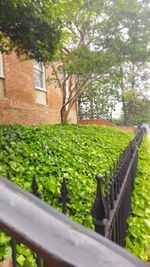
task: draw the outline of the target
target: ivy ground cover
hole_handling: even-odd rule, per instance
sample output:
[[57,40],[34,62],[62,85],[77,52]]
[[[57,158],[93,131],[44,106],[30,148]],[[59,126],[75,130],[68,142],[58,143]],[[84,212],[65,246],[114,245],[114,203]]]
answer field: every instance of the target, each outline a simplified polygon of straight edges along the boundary
[[148,147],[150,147],[148,143],[147,137],[145,137],[140,148],[139,155],[138,167],[138,171],[134,186],[134,190],[132,196],[132,213],[128,221],[128,231],[126,241],[126,248],[135,255],[141,258],[142,260],[147,261],[148,259],[148,246],[150,243],[150,152],[148,151]]
[[[68,216],[74,220],[92,229],[93,227],[92,218],[90,214],[92,206],[94,201],[96,189],[96,184],[95,175],[99,173],[103,174],[109,171],[110,167],[113,167],[114,163],[122,153],[129,142],[133,138],[133,134],[125,133],[117,129],[101,126],[81,126],[73,125],[35,126],[25,127],[18,125],[0,126],[0,174],[9,179],[13,182],[30,192],[33,176],[36,175],[37,180],[41,197],[44,201],[61,211],[61,206],[59,202],[61,183],[64,177],[67,179],[68,193],[70,200],[68,207]],[[27,263],[25,259],[28,253],[28,262],[30,258],[30,266],[35,266],[35,262],[31,253],[21,245],[17,247],[18,256],[17,260],[19,266],[26,266]],[[5,254],[9,255],[8,238],[1,232],[0,239],[1,246],[0,251],[0,257]]]
[[24,127],[16,125],[12,126],[0,126],[0,174],[11,179],[15,183],[29,191],[31,191],[31,187],[33,175],[36,175],[39,187],[39,191],[41,194],[41,198],[50,204],[54,207],[58,208],[58,200],[60,193],[61,182],[64,176],[67,179],[68,185],[69,196],[71,200],[70,208],[71,212],[70,217],[79,222],[91,228],[90,210],[94,199],[96,188],[95,175],[99,173],[103,174],[105,171],[109,171],[109,169],[120,155],[128,144],[132,138],[131,134],[125,133],[118,130],[106,127],[94,126],[83,126],[69,125],[63,126],[59,125],[51,126],[40,126]]

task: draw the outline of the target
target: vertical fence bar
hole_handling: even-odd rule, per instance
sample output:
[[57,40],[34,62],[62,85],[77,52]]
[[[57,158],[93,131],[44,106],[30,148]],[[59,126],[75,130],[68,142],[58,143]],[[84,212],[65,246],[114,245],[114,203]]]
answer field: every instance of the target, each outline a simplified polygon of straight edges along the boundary
[[107,203],[108,213],[108,218],[109,216],[110,202],[110,189],[109,191],[110,185],[109,187],[110,182],[108,178],[108,176],[106,172],[105,175],[105,185],[104,189],[105,197]]
[[16,253],[16,243],[15,239],[12,238],[10,244],[11,244],[12,254],[12,259],[13,267],[17,267]]
[[67,213],[67,203],[71,202],[70,201],[70,198],[67,196],[68,192],[66,180],[67,179],[63,178],[62,184],[60,192],[61,193],[59,199],[58,198],[59,203],[62,203],[62,213],[66,215]]
[[95,227],[95,231],[100,234],[104,236],[106,236],[107,232],[107,224],[109,216],[109,210],[108,203],[107,203],[105,198],[104,197],[102,189],[102,182],[104,178],[101,174],[97,175],[96,176],[97,184],[97,188],[95,200],[91,211],[91,214],[95,220],[95,224],[94,222]]
[[112,232],[111,239],[114,243],[115,241],[115,227],[113,227]]
[[125,244],[125,238],[127,227],[127,220],[130,214],[131,206],[131,197],[134,181],[136,175],[138,158],[138,152],[136,146],[141,142],[143,133],[141,130],[136,136],[130,143],[114,166],[114,171],[110,170],[110,177],[105,173],[105,178],[101,175],[96,175],[97,183],[97,188],[95,200],[92,209],[91,213],[95,220],[95,231],[103,235],[108,237],[119,245],[124,246]]
[[117,171],[117,160],[116,163],[114,165],[114,201],[117,200],[117,188],[118,184],[117,186],[118,182]]
[[[36,179],[36,175],[33,175],[32,186],[32,192],[36,197],[40,198],[40,193],[38,191],[38,184]],[[42,263],[41,259],[38,255],[36,257],[36,261],[37,267],[42,267]]]
[[10,180],[11,180],[11,177],[9,172],[7,170],[7,179]]
[[36,178],[35,174],[34,176],[33,174],[32,187],[32,193],[39,198],[40,198],[40,193],[38,191],[38,184]]
[[36,257],[36,261],[37,267],[42,267],[42,262],[41,258],[37,255]]
[[124,227],[123,214],[123,205],[121,204],[123,204],[121,201],[120,214],[120,228],[121,242],[121,246],[123,246],[124,232]]
[[114,207],[114,181],[113,177],[114,179],[112,169],[110,169],[110,185],[111,183],[110,188],[110,206],[112,210]]

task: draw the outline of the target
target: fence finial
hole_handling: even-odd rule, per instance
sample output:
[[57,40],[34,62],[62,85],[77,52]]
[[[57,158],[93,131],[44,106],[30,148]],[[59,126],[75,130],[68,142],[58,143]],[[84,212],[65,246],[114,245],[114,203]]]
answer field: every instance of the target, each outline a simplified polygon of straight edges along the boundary
[[32,193],[39,198],[40,198],[40,193],[38,191],[38,185],[36,180],[36,176],[34,175],[33,174],[32,187]]
[[67,179],[63,178],[61,190],[60,189],[61,195],[58,200],[59,200],[59,203],[62,203],[62,213],[66,214],[67,212],[67,203],[71,202],[70,201],[70,198],[67,196],[68,192],[66,180]]
[[97,220],[103,220],[104,218],[108,218],[108,211],[107,204],[104,197],[103,198],[102,187],[102,183],[103,177],[100,173],[99,175],[96,175],[97,185],[97,190],[95,199],[92,209],[91,213],[93,217]]

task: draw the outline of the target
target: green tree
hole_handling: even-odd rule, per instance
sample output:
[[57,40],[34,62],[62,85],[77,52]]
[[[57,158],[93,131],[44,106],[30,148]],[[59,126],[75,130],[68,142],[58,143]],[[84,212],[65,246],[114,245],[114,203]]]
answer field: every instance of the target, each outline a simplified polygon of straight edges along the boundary
[[146,97],[142,98],[144,99],[138,99],[138,106],[137,110],[134,111],[131,115],[131,120],[130,118],[131,124],[136,124],[138,125],[144,123],[142,122],[149,124],[150,124],[150,99],[149,99]]
[[119,66],[131,58],[136,62],[146,61],[150,54],[149,44],[150,32],[150,8],[147,1],[139,1],[135,0],[131,1],[120,0],[116,1],[88,1],[78,1],[78,5],[75,5],[76,1],[69,2],[64,17],[65,32],[68,37],[67,41],[56,58],[59,60],[59,64],[52,64],[54,78],[57,82],[62,94],[61,122],[65,122],[67,120],[71,107],[75,103],[77,98],[80,98],[81,94],[90,88],[93,88],[94,83],[103,79],[103,76],[110,72],[110,70]]
[[79,118],[93,119],[97,118],[112,120],[112,111],[115,107],[115,105],[118,99],[118,93],[117,91],[110,82],[108,84],[108,77],[110,76],[106,75],[109,76],[104,78],[104,77],[99,80],[101,81],[96,81],[95,83],[88,87],[86,91],[81,93],[79,98],[78,96],[78,112]]
[[38,61],[45,62],[51,61],[52,57],[56,50],[61,36],[61,23],[58,18],[58,14],[59,6],[56,1],[42,0],[43,1],[31,0],[1,0],[0,3],[0,52],[8,52],[14,50],[19,54],[26,54],[29,58],[34,58]]
[[53,58],[53,64],[51,64],[53,71],[53,75],[52,79],[56,81],[62,93],[61,121],[66,122],[71,108],[81,94],[90,88],[94,87],[95,82],[103,80],[103,76],[109,73],[114,67],[118,68],[123,62],[132,61],[134,64],[140,62],[145,62],[148,58],[150,54],[150,9],[148,1],[128,0],[130,1],[122,0],[113,1],[101,0],[56,0],[52,1],[46,0],[0,0],[0,51],[5,52],[14,49],[19,55],[26,53],[29,57],[45,63],[50,62]]
[[141,120],[149,106],[149,102],[148,98],[147,93],[149,89],[149,78],[150,74],[149,67],[149,63],[138,63],[126,62],[123,64],[118,68],[114,69],[111,73],[111,77],[115,86],[115,87],[118,92],[120,97],[119,98],[122,103],[124,122],[125,125],[130,125],[133,121],[137,120],[137,124],[139,120],[138,118],[141,113],[143,114],[141,118]]

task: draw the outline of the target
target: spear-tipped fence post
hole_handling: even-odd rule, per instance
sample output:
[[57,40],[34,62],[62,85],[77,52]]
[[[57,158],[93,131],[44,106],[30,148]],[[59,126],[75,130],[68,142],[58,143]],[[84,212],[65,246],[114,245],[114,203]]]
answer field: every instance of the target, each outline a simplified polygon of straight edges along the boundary
[[[38,184],[36,179],[36,175],[33,175],[32,184],[32,192],[36,197],[40,198],[40,193],[38,191]],[[37,267],[42,267],[42,263],[41,259],[37,254],[36,259]]]
[[62,213],[66,215],[67,213],[67,203],[71,202],[70,201],[70,198],[67,196],[68,192],[66,180],[67,179],[63,178],[62,184],[60,192],[61,193],[59,199],[58,199],[60,204],[61,202],[62,204]]
[[117,168],[115,168],[114,177],[114,200],[117,200],[117,193],[118,179],[117,172]]
[[94,223],[95,227],[95,231],[100,234],[104,236],[108,235],[107,234],[107,226],[109,214],[109,210],[108,205],[103,195],[102,188],[102,184],[103,176],[99,174],[100,175],[96,175],[97,185],[97,190],[95,200],[91,211],[91,215],[92,215],[95,221]]
[[114,193],[115,195],[114,190],[114,179],[112,169],[110,169],[110,184],[111,182],[110,191],[110,206],[112,210],[114,207]]
[[17,267],[16,251],[16,243],[15,239],[12,238],[10,242],[12,253],[12,261],[13,267]]
[[131,154],[132,156],[135,150],[134,141],[133,140],[131,141],[130,142]]
[[9,171],[7,171],[7,179],[10,180],[11,180],[11,177]]
[[36,177],[37,176],[33,175],[32,186],[32,193],[39,198],[40,198],[40,193],[38,191],[38,186],[37,182]]
[[105,186],[104,190],[105,194],[105,198],[107,202],[107,205],[109,211],[110,201],[110,181],[108,180],[108,176],[106,172],[105,174]]

